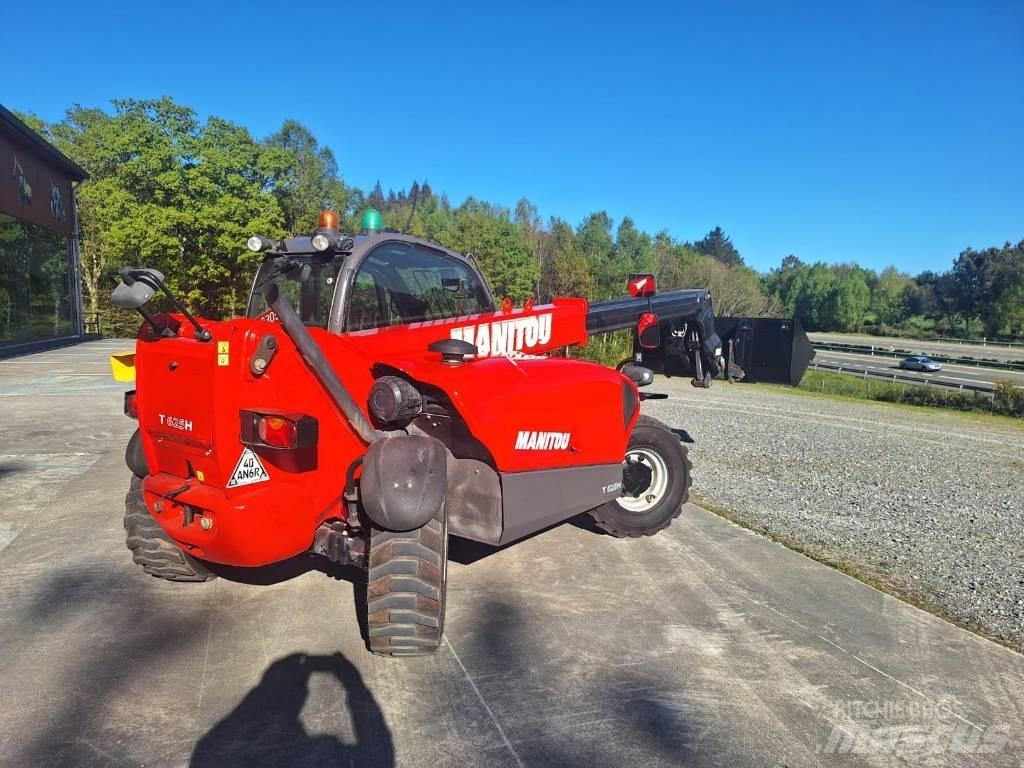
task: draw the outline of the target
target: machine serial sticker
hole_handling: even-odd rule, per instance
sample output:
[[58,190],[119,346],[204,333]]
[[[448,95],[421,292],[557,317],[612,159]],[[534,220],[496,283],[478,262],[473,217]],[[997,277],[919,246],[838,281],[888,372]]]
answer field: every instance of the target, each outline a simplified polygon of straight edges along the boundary
[[514,319],[453,328],[450,333],[451,338],[463,340],[477,345],[479,357],[498,356],[514,356],[522,351],[545,345],[550,341],[552,333],[552,313],[541,314]]
[[568,448],[572,433],[519,431],[517,437],[515,445],[515,450],[564,450]]
[[250,448],[246,447],[243,451],[227,484],[228,488],[269,481],[269,476],[259,458]]

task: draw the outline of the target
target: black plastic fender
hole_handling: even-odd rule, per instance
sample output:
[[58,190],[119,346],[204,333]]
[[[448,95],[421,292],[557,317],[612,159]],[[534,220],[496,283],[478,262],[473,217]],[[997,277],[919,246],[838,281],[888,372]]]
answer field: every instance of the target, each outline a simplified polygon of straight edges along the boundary
[[424,435],[401,435],[378,440],[370,444],[364,457],[360,482],[360,497],[366,513],[378,527],[395,531],[408,531],[421,527],[434,517],[444,501],[447,479],[446,449],[438,439]]
[[149,470],[146,458],[141,441],[140,429],[136,429],[130,439],[126,448],[125,457],[126,463],[129,469],[138,477],[144,477],[149,474]]

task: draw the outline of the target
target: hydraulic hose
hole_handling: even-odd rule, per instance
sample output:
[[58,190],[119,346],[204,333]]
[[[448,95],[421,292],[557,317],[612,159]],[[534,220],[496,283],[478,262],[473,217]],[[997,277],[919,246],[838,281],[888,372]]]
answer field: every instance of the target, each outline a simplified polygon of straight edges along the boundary
[[277,285],[271,284],[264,291],[264,295],[269,305],[276,313],[285,332],[293,342],[307,364],[333,401],[362,440],[367,443],[372,443],[386,436],[383,432],[373,428],[344,386],[320,349],[286,297],[280,293]]

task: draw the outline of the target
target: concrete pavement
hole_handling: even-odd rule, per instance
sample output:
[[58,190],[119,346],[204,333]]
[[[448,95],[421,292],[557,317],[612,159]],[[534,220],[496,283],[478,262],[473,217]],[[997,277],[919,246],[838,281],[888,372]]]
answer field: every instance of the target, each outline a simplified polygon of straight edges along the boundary
[[[1021,765],[1024,760],[1024,658],[689,505],[671,529],[649,540],[623,541],[596,533],[583,517],[500,551],[456,541],[450,573],[447,643],[434,658],[398,662],[368,655],[355,618],[359,573],[300,562],[196,585],[169,584],[146,576],[132,564],[123,542],[122,497],[128,480],[121,453],[134,424],[120,413],[122,386],[88,373],[105,372],[105,351],[123,346],[102,342],[0,363],[0,403],[7,441],[0,462],[0,599],[0,766],[368,765],[375,766],[649,766]],[[701,445],[690,448],[700,485]]]

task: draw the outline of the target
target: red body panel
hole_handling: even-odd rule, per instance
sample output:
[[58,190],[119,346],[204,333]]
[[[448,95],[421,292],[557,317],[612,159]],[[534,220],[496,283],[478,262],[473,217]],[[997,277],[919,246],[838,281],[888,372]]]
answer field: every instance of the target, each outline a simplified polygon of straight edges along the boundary
[[[213,562],[256,567],[307,551],[317,526],[326,519],[346,517],[341,497],[347,470],[366,450],[278,324],[256,319],[204,323],[214,337],[212,342],[194,341],[183,323],[178,338],[148,339],[144,332],[137,343],[137,400],[143,444],[150,472],[143,484],[146,500],[162,528],[187,551]],[[521,356],[586,342],[586,300],[568,299],[532,308],[336,335],[311,327],[310,332],[364,414],[375,366],[383,364],[445,392],[475,438],[488,448],[500,473],[621,462],[637,411],[635,386],[616,371],[580,361]],[[239,411],[262,409],[302,413],[318,419],[319,433],[315,450],[302,455],[266,448],[254,448],[268,475],[267,481],[231,488],[227,483],[245,447],[240,441]],[[426,349],[429,343],[449,336],[479,343],[480,358],[451,366]],[[262,337],[269,332],[277,338],[277,351],[263,376],[253,375],[248,364]],[[208,517],[208,529],[196,521]]]
[[[489,448],[498,471],[511,472],[620,462],[624,456],[633,417],[627,421],[623,412],[623,387],[634,387],[618,372],[588,362],[553,358],[522,359],[498,358],[479,360],[452,366],[406,360],[391,361],[391,365],[415,379],[434,385],[447,392],[474,435]],[[564,447],[516,449],[520,433],[552,433],[569,436],[567,441],[547,440],[553,444],[567,443]]]

